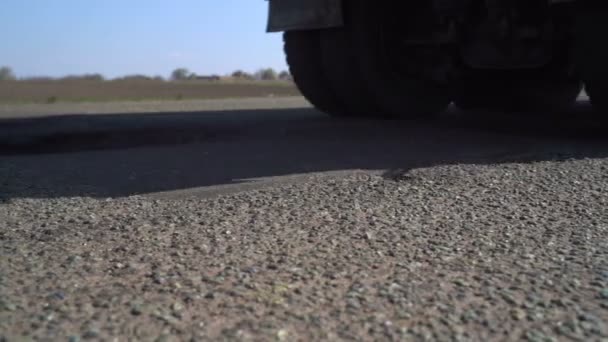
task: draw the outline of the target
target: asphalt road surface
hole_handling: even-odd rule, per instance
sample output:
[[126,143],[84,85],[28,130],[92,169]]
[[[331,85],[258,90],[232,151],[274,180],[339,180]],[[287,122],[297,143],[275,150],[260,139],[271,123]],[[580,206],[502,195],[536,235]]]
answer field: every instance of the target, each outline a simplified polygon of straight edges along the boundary
[[179,108],[140,104],[121,113],[121,104],[89,112],[75,107],[0,108],[0,340],[202,340],[268,340],[291,341],[326,340],[454,340],[607,341],[608,330],[608,126],[593,116],[585,99],[568,113],[531,113],[515,116],[496,113],[463,113],[453,109],[434,121],[407,122],[329,119],[309,107],[303,100],[290,98],[190,104]]

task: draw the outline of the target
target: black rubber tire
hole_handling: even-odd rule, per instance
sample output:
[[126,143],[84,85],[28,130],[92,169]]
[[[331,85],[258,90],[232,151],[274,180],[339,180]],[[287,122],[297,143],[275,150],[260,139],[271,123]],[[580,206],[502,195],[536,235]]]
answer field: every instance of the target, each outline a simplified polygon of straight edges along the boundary
[[523,112],[538,111],[543,113],[552,112],[550,113],[566,111],[575,103],[582,89],[582,82],[567,80],[561,82],[553,81],[518,80],[502,79],[495,77],[470,80],[455,88],[454,102],[457,107],[466,110],[494,110],[506,112]]
[[379,106],[387,117],[403,119],[427,118],[445,110],[450,102],[448,88],[429,81],[401,75],[395,75],[394,71],[387,62],[387,51],[384,39],[380,39],[383,33],[384,13],[380,9],[386,7],[378,6],[380,2],[392,4],[390,0],[371,1],[367,0],[350,0],[344,2],[344,12],[347,22],[352,24],[345,26],[352,42],[353,53],[360,72],[361,84],[365,85],[371,101]]
[[377,104],[375,104],[362,78],[356,61],[356,57],[353,52],[352,44],[345,28],[333,28],[320,31],[322,58],[323,64],[326,77],[333,91],[342,103],[344,103],[349,114],[349,116],[371,118],[383,117],[383,113]]
[[324,74],[320,42],[319,30],[308,30],[304,31],[288,31],[283,34],[284,44],[284,49],[291,74],[299,90],[308,101],[319,110],[333,116],[344,116],[346,112],[343,104],[334,93],[329,84]]

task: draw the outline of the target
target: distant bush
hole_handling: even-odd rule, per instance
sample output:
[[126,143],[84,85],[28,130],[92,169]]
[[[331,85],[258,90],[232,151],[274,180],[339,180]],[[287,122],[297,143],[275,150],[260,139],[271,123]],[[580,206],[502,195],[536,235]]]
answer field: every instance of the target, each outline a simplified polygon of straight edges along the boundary
[[34,76],[30,77],[20,78],[20,81],[24,81],[39,82],[50,82],[56,80],[55,78],[48,76]]
[[234,71],[231,75],[231,77],[236,78],[242,78],[245,74],[245,72],[241,70],[238,70]]
[[206,81],[220,81],[221,79],[222,78],[218,75],[199,75],[193,74],[187,79],[191,80]]
[[132,75],[128,75],[124,76],[114,79],[116,81],[164,81],[164,79],[160,76],[154,76],[154,77],[146,75],[139,74],[136,74]]
[[5,67],[7,66],[3,67],[0,67],[0,81],[12,81],[16,80],[16,77],[13,71],[10,67]]
[[231,77],[235,79],[248,80],[254,80],[254,76],[252,74],[245,72],[241,70],[236,70],[238,71],[234,71],[231,75]]
[[186,80],[190,78],[193,75],[188,69],[184,68],[178,68],[173,71],[171,75],[171,80],[178,81]]
[[62,78],[61,79],[61,80],[70,81],[104,81],[105,79],[103,75],[99,74],[85,74],[81,75],[69,75]]
[[256,79],[266,81],[273,81],[278,79],[278,75],[276,71],[274,69],[270,68],[264,68],[266,69],[261,69],[256,72],[255,77]]
[[284,70],[285,71],[281,71],[278,76],[279,79],[285,81],[291,81],[293,80],[292,76],[288,71]]

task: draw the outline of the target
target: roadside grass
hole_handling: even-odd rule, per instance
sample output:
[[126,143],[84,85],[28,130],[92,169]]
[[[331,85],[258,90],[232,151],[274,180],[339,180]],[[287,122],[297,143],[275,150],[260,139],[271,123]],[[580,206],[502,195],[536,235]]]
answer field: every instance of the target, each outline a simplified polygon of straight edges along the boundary
[[49,104],[71,102],[103,102],[126,101],[148,101],[152,100],[165,101],[174,101],[200,99],[216,99],[254,97],[273,97],[296,96],[300,94],[295,85],[291,82],[279,81],[248,81],[244,80],[200,81],[185,81],[179,82],[126,80],[106,81],[90,81],[76,80],[48,81],[14,81],[0,82],[0,104],[25,104],[38,103]]

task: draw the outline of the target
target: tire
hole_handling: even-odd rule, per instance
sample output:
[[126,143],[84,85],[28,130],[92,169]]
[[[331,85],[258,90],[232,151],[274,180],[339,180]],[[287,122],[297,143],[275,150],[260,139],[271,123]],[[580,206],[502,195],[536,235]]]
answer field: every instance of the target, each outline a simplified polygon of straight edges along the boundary
[[291,74],[298,88],[304,97],[314,106],[319,110],[333,116],[343,116],[346,112],[343,103],[339,100],[330,87],[323,70],[319,31],[317,30],[310,30],[306,31],[288,31],[283,34],[284,44],[284,49]]
[[[405,16],[404,12],[399,10],[391,11],[392,7],[399,3],[387,0],[374,1],[364,0],[350,0],[344,2],[345,21],[350,24],[344,28],[352,43],[353,55],[357,57],[353,62],[358,66],[353,69],[358,69],[360,73],[360,84],[364,84],[371,102],[376,103],[387,117],[403,119],[427,118],[445,110],[450,102],[448,87],[416,75],[405,73],[396,73],[394,66],[391,62],[409,55],[398,53],[397,42],[389,40],[385,34],[391,32],[386,23],[386,15],[392,13],[397,13],[401,16]],[[401,22],[408,22],[408,18],[399,18]],[[415,11],[411,11],[412,16],[416,15]]]
[[325,74],[330,86],[334,93],[345,106],[350,116],[356,117],[375,118],[384,116],[378,105],[374,101],[363,80],[356,61],[356,57],[353,52],[352,43],[345,28],[333,28],[320,31],[322,58]]

